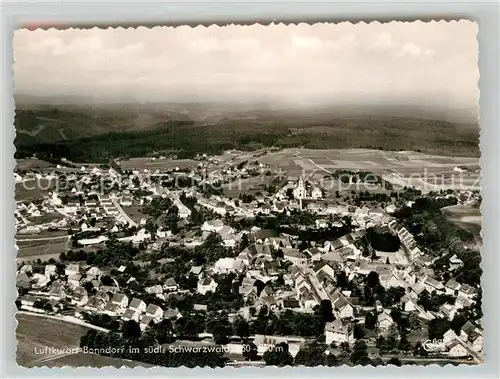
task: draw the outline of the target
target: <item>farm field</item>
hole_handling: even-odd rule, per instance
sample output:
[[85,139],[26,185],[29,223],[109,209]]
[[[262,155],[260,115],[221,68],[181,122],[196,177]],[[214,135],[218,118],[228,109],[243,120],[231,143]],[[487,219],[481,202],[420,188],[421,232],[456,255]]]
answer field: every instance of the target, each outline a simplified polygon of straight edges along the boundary
[[17,313],[16,317],[18,324],[16,330],[16,336],[18,343],[16,354],[16,360],[19,365],[26,367],[44,367],[85,366],[96,367],[113,366],[118,368],[123,366],[130,367],[135,367],[140,366],[151,367],[142,363],[107,357],[94,354],[90,354],[78,353],[69,355],[57,356],[43,355],[35,353],[35,347],[39,349],[47,347],[62,348],[75,348],[79,346],[80,337],[86,333],[89,329],[88,327],[50,318]]
[[180,169],[191,168],[196,166],[200,163],[194,160],[186,159],[173,160],[169,159],[159,160],[160,159],[153,160],[150,158],[145,157],[143,158],[133,158],[123,161],[119,164],[122,169],[131,170],[142,170],[147,169],[153,172],[158,169],[159,171],[175,169],[177,167]]
[[472,206],[462,205],[456,205],[454,206],[446,207],[442,209],[443,214],[451,221],[456,224],[474,234],[474,235],[479,241],[481,238],[482,218],[480,209]]
[[66,367],[97,367],[99,368],[112,366],[110,367],[120,368],[124,366],[128,368],[143,367],[148,368],[153,366],[146,363],[126,360],[93,354],[76,353],[72,355],[64,356],[50,361],[50,367],[59,367],[57,368]]
[[56,184],[54,180],[40,179],[36,180],[35,179],[29,180],[21,183],[16,183],[15,188],[15,201],[28,201],[42,198],[43,196],[52,191]]
[[125,207],[127,206],[121,206],[124,211],[134,222],[139,223],[143,218],[147,219],[149,216],[146,214],[142,213],[143,206],[139,205],[133,205],[131,206]]
[[452,170],[458,166],[466,166],[471,170],[477,170],[479,166],[479,159],[474,157],[447,157],[430,155],[408,151],[388,151],[364,149],[326,150],[298,149],[286,149],[275,153],[271,153],[258,158],[259,161],[275,168],[281,168],[291,180],[305,174],[309,179],[315,179],[328,173],[337,170],[369,171],[382,176],[388,181],[397,186],[402,187],[406,186],[415,187],[424,191],[432,191],[451,188],[454,186],[463,189],[479,189],[479,174],[475,172],[456,173]]
[[23,170],[36,170],[50,168],[54,168],[57,166],[53,164],[52,163],[34,158],[28,158],[26,159],[20,159],[16,160],[16,169]]
[[[16,360],[19,365],[28,366],[43,357],[35,353],[35,347],[40,348],[50,347],[59,348],[70,348],[79,346],[80,337],[86,333],[89,329],[84,326],[70,323],[60,320],[49,318],[18,313],[16,316],[18,323],[16,330],[16,335],[18,343],[16,354]],[[48,365],[51,363],[47,362],[43,365]]]
[[276,176],[266,176],[260,175],[260,176],[243,179],[226,184],[222,186],[224,192],[226,196],[237,198],[240,193],[253,194],[259,192],[263,192],[266,185],[271,185]]
[[18,252],[17,257],[30,260],[39,258],[41,256],[46,256],[46,259],[52,258],[57,258],[61,252],[66,251],[66,247],[67,239],[63,238],[58,238],[51,240],[29,241],[16,240],[16,243],[18,247]]

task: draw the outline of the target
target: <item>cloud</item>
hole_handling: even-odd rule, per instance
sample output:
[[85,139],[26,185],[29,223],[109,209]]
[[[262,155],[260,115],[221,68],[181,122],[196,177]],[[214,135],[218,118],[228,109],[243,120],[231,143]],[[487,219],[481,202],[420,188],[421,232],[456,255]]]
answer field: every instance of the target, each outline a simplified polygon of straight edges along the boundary
[[404,101],[409,102],[442,100],[454,107],[471,107],[477,105],[478,87],[476,24],[466,21],[461,22],[340,24],[258,25],[217,27],[166,27],[126,29],[17,30],[14,37],[14,67],[16,92],[48,96],[75,95],[91,96],[101,100],[125,99],[147,101],[170,101],[178,99],[217,100],[301,102],[305,101],[324,102]]

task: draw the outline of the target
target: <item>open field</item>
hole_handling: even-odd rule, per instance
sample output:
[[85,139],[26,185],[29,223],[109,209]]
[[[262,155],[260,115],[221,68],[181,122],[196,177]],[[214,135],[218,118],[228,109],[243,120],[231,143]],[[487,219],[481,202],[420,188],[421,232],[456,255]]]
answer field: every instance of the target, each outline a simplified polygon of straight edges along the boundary
[[474,157],[450,157],[436,156],[407,151],[386,151],[365,149],[325,150],[301,149],[284,149],[284,150],[262,156],[258,160],[273,167],[282,169],[292,179],[304,175],[310,180],[337,170],[364,171],[369,171],[381,176],[386,180],[399,187],[410,186],[426,191],[452,188],[467,189],[479,189],[479,173],[473,172],[457,173],[452,170],[458,166],[467,166],[471,171],[479,168],[479,159]]
[[35,179],[29,180],[20,183],[16,183],[15,188],[15,201],[28,201],[42,198],[42,197],[50,192],[55,186],[55,180],[39,179]]
[[91,354],[85,354],[82,352],[74,354],[61,354],[57,355],[45,354],[40,354],[40,350],[46,347],[61,348],[77,348],[79,345],[80,337],[86,333],[89,329],[88,327],[56,319],[25,314],[17,314],[16,317],[18,324],[16,330],[16,336],[18,343],[16,354],[16,360],[18,364],[25,367],[44,366],[52,367],[77,366],[87,366],[96,367],[113,366],[118,368],[123,366],[130,367],[135,367],[140,366],[151,367],[143,363],[130,361]]
[[17,254],[18,258],[22,258],[28,260],[36,259],[41,256],[47,256],[47,260],[51,257],[58,257],[62,251],[66,251],[67,240],[63,238],[58,238],[51,240],[29,241],[16,240],[16,242],[19,249]]
[[464,205],[457,205],[453,206],[446,207],[442,209],[443,214],[451,221],[457,225],[470,232],[473,233],[477,241],[481,241],[482,218],[480,209],[475,207]]
[[16,337],[18,341],[16,356],[17,363],[23,366],[29,366],[34,362],[45,357],[35,353],[35,347],[38,349],[47,347],[62,348],[69,348],[78,347],[80,338],[83,335],[89,330],[87,327],[70,323],[64,321],[25,314],[17,314],[16,317],[18,324],[16,330]]
[[20,159],[16,160],[16,169],[23,170],[37,170],[49,168],[55,168],[56,166],[52,163],[34,158],[28,158],[26,159]]
[[230,197],[237,198],[240,193],[253,194],[259,192],[264,192],[265,186],[272,184],[273,180],[275,179],[275,175],[267,176],[260,175],[256,177],[252,177],[235,181],[222,186],[224,192],[226,196]]
[[198,161],[187,159],[180,159],[176,160],[168,159],[159,159],[153,160],[150,158],[143,157],[145,158],[131,158],[125,161],[120,162],[120,168],[128,170],[142,170],[147,169],[152,172],[156,170],[164,171],[165,170],[171,170],[177,167],[180,169],[196,167],[199,163]]
[[128,207],[122,206],[123,211],[135,222],[138,223],[144,218],[147,219],[149,216],[146,214],[142,213],[143,206],[139,205],[133,205]]
[[110,367],[120,368],[124,366],[128,368],[143,367],[147,368],[156,366],[147,364],[147,363],[132,361],[93,354],[76,353],[78,354],[69,355],[54,359],[49,362],[50,367],[97,367],[99,368],[112,366]]

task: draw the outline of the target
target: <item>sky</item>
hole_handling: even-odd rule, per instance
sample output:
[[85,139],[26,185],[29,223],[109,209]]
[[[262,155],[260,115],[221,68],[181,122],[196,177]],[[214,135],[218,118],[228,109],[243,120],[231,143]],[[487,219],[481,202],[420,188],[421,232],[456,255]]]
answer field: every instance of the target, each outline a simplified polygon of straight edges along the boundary
[[478,102],[478,61],[477,24],[467,21],[443,22],[421,22],[363,23],[275,25],[177,27],[46,30],[17,30],[14,35],[14,69],[15,93],[52,97],[72,95],[92,97],[100,101],[130,101],[153,102],[188,101],[264,101],[294,104],[389,103],[405,103],[431,105],[452,109],[476,109]]

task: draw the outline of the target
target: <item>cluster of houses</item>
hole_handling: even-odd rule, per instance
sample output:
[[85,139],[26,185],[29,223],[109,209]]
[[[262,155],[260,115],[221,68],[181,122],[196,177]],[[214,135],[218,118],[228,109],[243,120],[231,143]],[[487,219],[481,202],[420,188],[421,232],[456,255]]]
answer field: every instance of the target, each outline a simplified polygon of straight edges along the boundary
[[[69,222],[78,224],[82,231],[100,231],[104,226],[101,220],[112,219],[105,226],[106,232],[117,232],[125,225],[135,224],[126,214],[126,208],[134,204],[145,205],[156,196],[170,197],[179,210],[183,232],[182,238],[160,228],[153,234],[145,230],[146,220],[141,220],[134,235],[121,239],[138,244],[146,243],[148,251],[159,250],[164,242],[190,248],[200,245],[213,232],[220,236],[225,247],[233,249],[234,256],[221,258],[209,267],[192,266],[188,274],[197,276],[196,292],[202,295],[217,291],[218,285],[214,276],[235,273],[242,278],[237,290],[246,305],[235,314],[252,319],[250,308],[266,307],[274,312],[289,311],[310,313],[325,300],[330,301],[335,319],[324,327],[326,344],[354,343],[353,321],[364,323],[366,309],[352,293],[341,289],[336,284],[339,273],[344,272],[348,282],[376,271],[382,288],[402,287],[405,293],[398,305],[403,312],[416,314],[426,322],[440,317],[452,320],[459,310],[473,305],[477,290],[466,284],[460,284],[454,278],[442,283],[435,277],[431,267],[432,262],[419,248],[410,232],[391,217],[392,210],[344,205],[323,200],[324,194],[321,189],[308,184],[301,178],[296,182],[290,182],[273,195],[258,195],[249,203],[238,202],[223,195],[209,196],[190,188],[186,195],[197,198],[196,206],[213,212],[217,217],[204,222],[199,229],[202,233],[190,233],[188,220],[192,212],[180,200],[180,191],[162,189],[147,180],[150,171],[133,171],[131,175],[121,175],[111,169],[105,173],[98,168],[87,169],[83,167],[80,172],[67,175],[66,180],[75,179],[87,184],[91,190],[71,188],[69,194],[74,200],[63,202],[61,195],[54,191],[38,204],[19,202],[15,211],[19,232],[31,233],[34,227],[65,228]],[[49,264],[35,271],[32,265],[24,264],[17,271],[17,286],[26,290],[19,300],[23,309],[41,311],[35,304],[38,298],[47,300],[55,312],[62,309],[61,304],[72,304],[75,317],[81,317],[82,312],[105,314],[125,321],[133,320],[139,323],[142,330],[166,318],[173,319],[181,317],[179,310],[162,308],[156,304],[149,304],[137,297],[128,298],[116,281],[103,285],[101,268],[71,264],[66,266],[63,273],[57,271],[57,265]],[[239,232],[224,222],[224,216],[252,217],[256,215],[302,209],[307,199],[306,208],[318,216],[312,228],[321,229],[342,225],[340,216],[351,216],[355,231],[334,240],[311,244],[304,250],[298,238],[290,235],[269,236],[256,226]],[[444,342],[449,356],[458,357],[482,352],[482,329],[468,322],[459,335],[452,331],[445,333]],[[379,252],[365,257],[360,246],[367,241],[365,229],[372,226],[384,226],[402,240],[402,248],[395,253]],[[454,304],[444,303],[437,312],[427,311],[417,302],[424,290],[431,294],[447,294],[455,299]],[[172,277],[144,289],[163,301],[169,294],[185,292]],[[199,162],[197,170],[177,173],[199,180],[218,180],[216,176],[206,175],[206,170],[221,163],[211,158]],[[378,301],[375,307],[378,331],[383,334],[395,323],[389,311]],[[93,192],[92,183],[103,177],[120,181],[121,192],[111,191],[106,195]],[[254,171],[260,173],[268,168],[258,164],[249,168],[230,166],[217,171],[232,179]],[[37,218],[44,213],[60,213],[62,220],[35,225],[27,219]],[[103,243],[108,237],[103,234],[78,241],[83,246]],[[464,263],[454,255],[449,262],[451,270],[458,268]],[[250,241],[249,247],[236,251],[245,233]],[[273,337],[290,341],[292,337]],[[270,337],[263,336],[263,346]],[[196,306],[203,311],[207,306]]]

